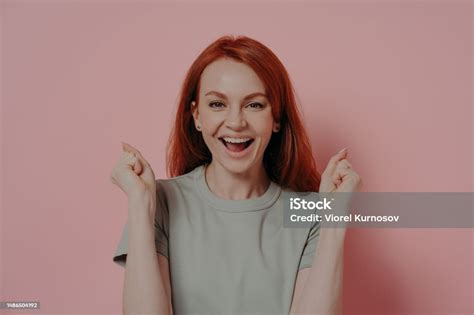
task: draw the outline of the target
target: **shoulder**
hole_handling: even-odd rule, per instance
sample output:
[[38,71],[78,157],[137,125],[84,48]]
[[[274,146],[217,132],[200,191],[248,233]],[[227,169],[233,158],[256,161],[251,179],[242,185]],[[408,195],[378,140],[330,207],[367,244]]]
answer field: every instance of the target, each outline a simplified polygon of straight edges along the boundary
[[180,191],[193,190],[195,186],[195,180],[199,172],[203,166],[199,166],[187,173],[182,175],[170,178],[164,179],[155,179],[157,193],[168,194],[172,192]]

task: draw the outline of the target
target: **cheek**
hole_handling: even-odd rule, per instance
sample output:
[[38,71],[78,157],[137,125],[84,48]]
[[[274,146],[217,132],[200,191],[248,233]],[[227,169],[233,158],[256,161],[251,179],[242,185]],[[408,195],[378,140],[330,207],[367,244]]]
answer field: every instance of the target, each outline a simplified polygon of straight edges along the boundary
[[273,118],[270,113],[265,115],[260,116],[262,117],[254,117],[253,122],[252,120],[252,125],[257,133],[261,136],[266,138],[271,136],[273,128]]
[[217,130],[220,123],[218,117],[215,116],[217,115],[202,115],[201,118],[201,122],[203,130],[203,133],[210,135],[214,134]]

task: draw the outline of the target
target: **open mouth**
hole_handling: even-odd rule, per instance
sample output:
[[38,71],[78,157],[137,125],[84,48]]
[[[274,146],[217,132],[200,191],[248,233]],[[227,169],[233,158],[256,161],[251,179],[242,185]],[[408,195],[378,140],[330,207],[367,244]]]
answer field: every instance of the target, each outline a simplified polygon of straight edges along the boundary
[[255,140],[251,138],[237,138],[221,137],[217,139],[219,139],[229,151],[236,152],[241,152],[248,148],[252,143]]

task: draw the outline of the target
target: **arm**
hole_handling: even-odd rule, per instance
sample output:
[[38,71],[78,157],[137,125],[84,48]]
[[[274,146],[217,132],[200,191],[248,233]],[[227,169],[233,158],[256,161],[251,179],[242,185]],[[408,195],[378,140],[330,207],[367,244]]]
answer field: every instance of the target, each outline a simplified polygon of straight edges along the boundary
[[[295,290],[290,313],[301,315],[305,314],[332,315],[337,315],[342,314],[343,257],[345,233],[346,232],[345,228],[321,228],[319,238],[317,250],[314,255],[311,267],[303,269],[298,273],[296,283]],[[319,190],[320,193],[344,192],[349,193],[357,190],[361,181],[359,175],[353,170],[351,165],[347,160],[348,149],[344,148],[330,158],[328,165],[322,175]],[[349,195],[346,194],[343,200],[345,203],[347,213],[350,199],[346,199]]]
[[301,315],[305,314],[332,315],[337,315],[342,314],[342,291],[343,269],[343,250],[345,234],[345,228],[322,228],[319,237],[318,249],[314,256],[311,268],[307,268],[300,270],[297,276],[296,284],[290,314],[296,314]]
[[161,255],[157,254],[154,241],[154,230],[153,221],[149,216],[147,207],[154,206],[153,203],[144,202],[137,199],[129,199],[129,242],[128,246],[129,250],[127,257],[125,272],[125,279],[123,295],[123,314],[172,315],[171,295],[168,262],[166,258]]

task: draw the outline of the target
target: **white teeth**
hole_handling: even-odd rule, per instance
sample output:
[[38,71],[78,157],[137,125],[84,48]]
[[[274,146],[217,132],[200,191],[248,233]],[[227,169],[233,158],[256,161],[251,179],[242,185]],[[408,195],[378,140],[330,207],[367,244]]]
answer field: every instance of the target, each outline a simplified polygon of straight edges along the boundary
[[251,140],[251,138],[235,138],[227,137],[223,137],[223,138],[226,142],[235,143],[241,143]]

